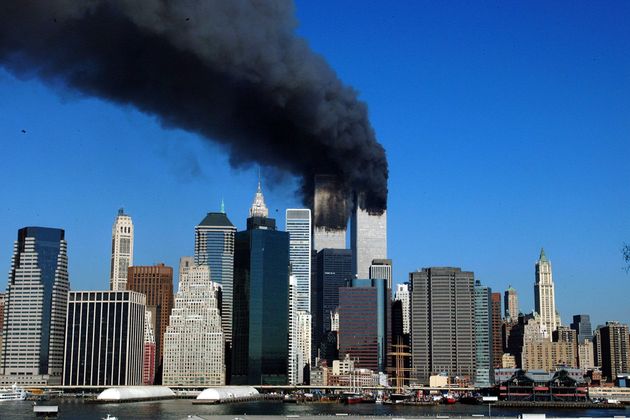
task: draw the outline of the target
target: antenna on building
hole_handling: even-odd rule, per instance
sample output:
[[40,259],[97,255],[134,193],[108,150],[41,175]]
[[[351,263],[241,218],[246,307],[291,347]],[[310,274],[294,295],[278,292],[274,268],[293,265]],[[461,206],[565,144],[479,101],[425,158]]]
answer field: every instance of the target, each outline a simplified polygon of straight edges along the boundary
[[222,196],[220,208],[220,212],[225,214],[225,206],[223,197]]

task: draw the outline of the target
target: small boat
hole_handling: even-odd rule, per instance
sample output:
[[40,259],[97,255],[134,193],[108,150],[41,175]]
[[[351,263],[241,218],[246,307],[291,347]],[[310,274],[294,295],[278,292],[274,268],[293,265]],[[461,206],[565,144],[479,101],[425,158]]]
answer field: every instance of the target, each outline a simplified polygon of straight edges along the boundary
[[446,394],[442,399],[442,403],[447,404],[454,404],[458,401],[457,400],[454,396],[450,394]]
[[107,417],[101,419],[104,420],[118,420],[118,417],[114,416],[112,416],[109,414],[107,414]]
[[357,394],[347,394],[343,395],[342,400],[345,404],[354,404],[363,403],[364,401],[363,397],[361,395]]
[[17,383],[14,383],[11,388],[0,389],[0,401],[22,401],[26,399],[27,395],[26,391],[24,389],[17,386]]
[[476,396],[468,395],[470,396],[466,396],[460,397],[459,402],[463,404],[474,405],[480,404],[482,399]]

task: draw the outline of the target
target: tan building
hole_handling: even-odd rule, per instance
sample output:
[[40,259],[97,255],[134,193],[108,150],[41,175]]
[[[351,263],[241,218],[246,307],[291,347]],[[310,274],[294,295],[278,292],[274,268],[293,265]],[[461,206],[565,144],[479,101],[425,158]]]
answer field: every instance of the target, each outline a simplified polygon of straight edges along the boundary
[[516,360],[515,356],[508,353],[504,353],[502,356],[502,365],[501,367],[505,369],[512,369],[517,367]]
[[560,327],[559,331],[554,331],[554,337],[556,341],[550,340],[547,330],[547,325],[542,322],[542,318],[538,314],[534,314],[534,318],[529,320],[524,328],[523,345],[521,356],[521,366],[523,370],[537,370],[554,371],[558,365],[563,365],[569,367],[577,367],[577,349],[575,331],[565,327]]
[[164,334],[169,323],[169,319],[173,306],[173,268],[162,263],[152,266],[133,266],[129,267],[128,272],[127,289],[145,294],[147,310],[152,312],[152,327],[155,335],[157,352],[156,363],[156,368],[162,363],[164,344]]
[[578,367],[585,371],[591,369],[595,367],[594,353],[594,349],[593,344],[589,339],[585,339],[583,344],[578,344]]
[[553,342],[559,342],[566,343],[570,348],[570,358],[567,362],[568,366],[578,367],[578,348],[577,331],[574,330],[567,326],[558,326],[556,330],[553,333]]

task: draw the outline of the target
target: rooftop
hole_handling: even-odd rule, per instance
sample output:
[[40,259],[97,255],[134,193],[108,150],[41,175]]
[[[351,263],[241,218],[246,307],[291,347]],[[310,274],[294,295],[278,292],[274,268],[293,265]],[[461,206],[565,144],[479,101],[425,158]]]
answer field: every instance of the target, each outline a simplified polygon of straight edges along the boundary
[[228,218],[226,214],[222,212],[211,212],[207,213],[206,217],[200,222],[198,226],[209,226],[218,227],[216,226],[235,227]]

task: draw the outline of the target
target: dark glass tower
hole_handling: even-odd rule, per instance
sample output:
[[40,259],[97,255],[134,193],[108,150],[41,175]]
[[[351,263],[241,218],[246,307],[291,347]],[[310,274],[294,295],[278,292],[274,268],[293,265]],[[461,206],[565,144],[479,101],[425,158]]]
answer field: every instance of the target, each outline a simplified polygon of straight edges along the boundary
[[237,233],[235,237],[235,249],[232,358],[231,383],[238,385],[248,384],[253,385],[264,384],[279,385],[288,383],[289,285],[289,233],[275,230],[275,220],[267,218],[267,212],[260,187],[251,210],[247,230]]
[[570,325],[571,329],[576,330],[578,337],[578,343],[583,344],[585,339],[593,340],[592,339],[593,334],[590,320],[590,316],[586,314],[582,314],[573,316],[573,321]]

